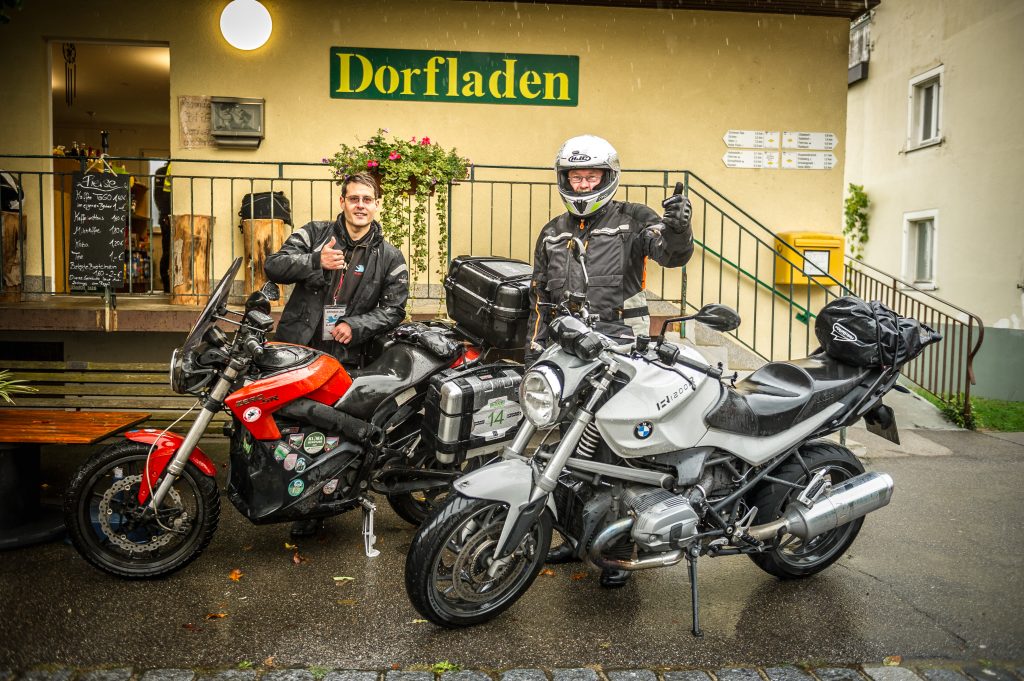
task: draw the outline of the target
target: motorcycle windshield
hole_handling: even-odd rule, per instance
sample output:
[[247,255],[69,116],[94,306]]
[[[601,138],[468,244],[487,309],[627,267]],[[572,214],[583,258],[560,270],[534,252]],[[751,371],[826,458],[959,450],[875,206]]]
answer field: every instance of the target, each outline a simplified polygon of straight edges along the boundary
[[216,321],[214,317],[224,309],[232,283],[240,267],[242,260],[240,257],[235,259],[222,278],[215,287],[205,307],[197,319],[189,333],[182,348],[182,354],[186,355],[193,350],[202,340],[205,334]]

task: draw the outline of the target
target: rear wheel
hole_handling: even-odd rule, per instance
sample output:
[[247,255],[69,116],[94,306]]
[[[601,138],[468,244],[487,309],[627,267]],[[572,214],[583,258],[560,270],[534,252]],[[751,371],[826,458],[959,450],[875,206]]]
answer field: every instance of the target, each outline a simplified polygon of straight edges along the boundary
[[137,502],[140,485],[147,484],[143,476],[150,445],[131,441],[123,441],[104,450],[90,459],[75,473],[65,497],[65,522],[73,545],[85,559],[98,568],[116,576],[134,579],[163,576],[182,568],[197,557],[211,541],[219,518],[219,494],[215,480],[202,473],[190,462],[173,486],[155,517]]
[[551,537],[551,518],[547,511],[543,512],[510,556],[499,561],[494,560],[494,550],[508,514],[508,506],[499,502],[451,495],[433,518],[418,531],[407,558],[405,576],[407,593],[412,603],[423,616],[439,625],[452,628],[472,625],[490,620],[512,605],[531,585],[542,567]]
[[[793,579],[811,576],[823,570],[840,558],[854,541],[863,523],[863,517],[805,541],[794,535],[786,534],[777,543],[775,549],[759,554],[751,554],[750,558],[763,570],[782,579]],[[826,471],[826,478],[835,486],[864,472],[863,464],[847,449],[839,445],[820,441],[811,443],[800,448],[800,454],[809,471],[809,476],[798,461],[790,461],[777,468],[773,476],[805,487],[818,471]],[[801,490],[775,483],[766,483],[755,489],[749,503],[759,509],[754,524],[768,523],[780,518],[791,501],[795,501]]]

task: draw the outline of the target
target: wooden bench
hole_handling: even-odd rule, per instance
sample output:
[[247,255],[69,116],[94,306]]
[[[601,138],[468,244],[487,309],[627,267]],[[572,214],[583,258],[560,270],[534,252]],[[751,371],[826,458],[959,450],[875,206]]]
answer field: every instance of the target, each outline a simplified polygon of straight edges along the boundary
[[[8,369],[14,374],[12,378],[24,380],[38,392],[13,395],[16,409],[61,409],[75,411],[116,411],[145,413],[151,415],[143,426],[163,429],[185,414],[196,401],[194,397],[174,393],[169,386],[167,363],[132,363],[32,361],[0,360],[0,369]],[[204,438],[222,436],[222,426],[230,420],[225,412],[217,413]],[[199,413],[196,408],[171,429],[177,432],[185,432]]]

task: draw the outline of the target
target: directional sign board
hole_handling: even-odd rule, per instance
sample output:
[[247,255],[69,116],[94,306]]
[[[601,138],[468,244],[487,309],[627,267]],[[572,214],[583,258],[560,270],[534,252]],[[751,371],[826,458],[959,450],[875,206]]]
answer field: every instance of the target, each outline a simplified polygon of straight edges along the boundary
[[782,149],[800,149],[829,150],[835,149],[837,141],[835,134],[827,132],[810,132],[784,131],[782,134]]
[[730,130],[722,137],[728,147],[733,148],[762,149],[767,148],[777,149],[779,145],[780,133],[776,131],[744,130]]
[[835,168],[836,162],[836,156],[830,152],[815,152],[782,152],[782,163],[781,167],[785,169],[801,169],[808,170],[813,169],[818,170]]
[[734,150],[726,152],[723,156],[723,161],[728,168],[770,168],[775,169],[779,168],[779,151]]

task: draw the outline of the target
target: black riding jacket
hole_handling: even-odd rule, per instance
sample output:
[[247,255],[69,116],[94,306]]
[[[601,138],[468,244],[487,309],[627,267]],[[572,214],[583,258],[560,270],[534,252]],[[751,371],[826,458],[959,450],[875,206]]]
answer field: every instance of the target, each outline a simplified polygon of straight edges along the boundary
[[582,270],[568,252],[568,242],[573,237],[581,238],[586,248],[585,262],[589,279],[588,299],[592,312],[605,322],[618,322],[632,328],[634,334],[648,333],[650,321],[646,297],[643,287],[645,258],[649,257],[665,267],[680,267],[687,263],[693,251],[692,231],[688,226],[679,233],[665,227],[655,212],[645,205],[612,200],[598,215],[581,219],[566,212],[547,223],[538,236],[535,249],[533,277],[531,287],[531,304],[526,351],[530,353],[532,344],[545,345],[552,308],[538,304],[560,303],[566,290],[582,291]]
[[[309,222],[292,233],[278,252],[268,257],[265,264],[265,272],[271,281],[281,284],[296,284],[279,322],[275,339],[279,341],[321,347],[323,308],[331,293],[336,272],[323,270],[320,263],[320,253],[332,236],[337,237],[336,247],[341,249],[354,245],[344,224],[344,216],[340,214],[334,222],[320,221]],[[344,320],[352,328],[352,341],[346,345],[330,341],[331,350],[341,361],[358,362],[360,348],[368,339],[396,328],[405,318],[405,307],[409,292],[409,274],[403,255],[396,247],[384,240],[380,225],[373,221],[371,228],[361,281],[351,297]],[[355,276],[352,271],[345,276]]]

